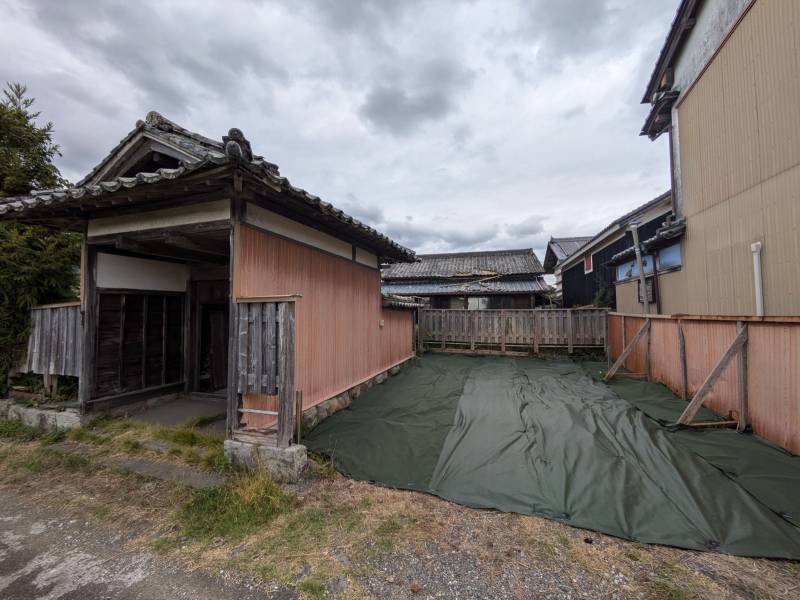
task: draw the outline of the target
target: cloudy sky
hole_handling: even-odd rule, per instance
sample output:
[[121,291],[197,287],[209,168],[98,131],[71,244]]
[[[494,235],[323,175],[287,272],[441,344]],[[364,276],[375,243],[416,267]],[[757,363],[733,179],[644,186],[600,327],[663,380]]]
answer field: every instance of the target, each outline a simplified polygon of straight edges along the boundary
[[0,77],[27,85],[45,119],[55,122],[55,136],[64,153],[58,164],[66,178],[76,182],[151,109],[209,137],[220,138],[231,126],[242,129],[256,151],[280,166],[283,176],[371,224],[419,252],[533,247],[542,259],[549,236],[592,235],[622,213],[665,191],[669,186],[667,145],[637,136],[647,110],[639,101],[679,0],[585,0],[363,1],[352,0],[180,1],[0,0]]

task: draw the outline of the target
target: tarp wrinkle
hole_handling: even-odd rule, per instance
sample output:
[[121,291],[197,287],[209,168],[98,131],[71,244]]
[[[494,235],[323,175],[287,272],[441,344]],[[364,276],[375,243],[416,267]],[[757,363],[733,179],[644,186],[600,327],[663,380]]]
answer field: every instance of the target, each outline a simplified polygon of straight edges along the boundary
[[[320,424],[305,440],[312,450],[330,454],[345,475],[391,486],[428,492],[465,505],[542,516],[636,541],[750,556],[800,558],[800,459],[753,435],[742,435],[726,429],[695,430],[670,428],[686,405],[662,386],[641,381],[615,380],[608,386],[598,379],[604,365],[563,360],[435,355],[414,362],[396,377],[360,396],[350,407]],[[705,409],[698,418],[718,418]]]

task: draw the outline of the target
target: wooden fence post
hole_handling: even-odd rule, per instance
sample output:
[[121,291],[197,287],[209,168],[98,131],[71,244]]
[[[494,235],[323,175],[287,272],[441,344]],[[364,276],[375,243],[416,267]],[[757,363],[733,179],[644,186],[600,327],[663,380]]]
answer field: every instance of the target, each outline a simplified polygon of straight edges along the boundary
[[639,341],[645,334],[649,334],[650,326],[650,319],[647,318],[630,343],[622,352],[615,362],[605,375],[602,381],[607,381],[613,377],[629,355],[634,349]]
[[737,431],[741,433],[745,431],[749,421],[748,406],[747,373],[748,366],[747,361],[748,331],[748,324],[739,320],[737,323],[737,330],[739,335],[745,334],[745,340],[739,353],[737,359],[737,381],[738,419]]
[[500,317],[501,339],[501,352],[505,353],[506,349],[506,330],[505,313],[502,308],[500,311]]
[[[446,310],[442,309],[440,315],[440,324],[441,322],[440,335],[441,336],[440,345],[443,351],[446,347],[446,329],[445,322],[447,314],[448,314]],[[448,321],[449,324],[449,318]]]
[[573,309],[567,309],[567,326],[568,348],[568,353],[572,355],[574,347],[573,332]]
[[469,314],[470,341],[470,347],[471,351],[475,351],[475,328],[476,312],[474,311]]
[[539,319],[536,310],[531,313],[532,317],[533,339],[534,353],[538,355],[539,353],[539,342],[540,334]]

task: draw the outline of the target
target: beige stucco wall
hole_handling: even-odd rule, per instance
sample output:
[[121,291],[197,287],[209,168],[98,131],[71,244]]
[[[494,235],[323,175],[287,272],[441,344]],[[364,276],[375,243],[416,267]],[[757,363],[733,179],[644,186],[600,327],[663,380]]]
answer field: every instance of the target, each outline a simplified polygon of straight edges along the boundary
[[683,243],[683,268],[673,283],[681,289],[671,290],[662,282],[662,312],[701,314],[748,315],[756,312],[751,245],[759,240],[763,245],[764,294],[766,315],[800,315],[800,102],[800,44],[796,41],[800,23],[800,2],[777,2],[758,0],[738,25],[720,51],[678,106],[680,175],[683,209],[688,228]]
[[[616,296],[616,311],[621,313],[632,314],[643,314],[643,304],[638,301],[638,280],[630,280],[624,282],[615,284]],[[653,314],[657,313],[656,304],[652,303],[649,308],[650,313]]]

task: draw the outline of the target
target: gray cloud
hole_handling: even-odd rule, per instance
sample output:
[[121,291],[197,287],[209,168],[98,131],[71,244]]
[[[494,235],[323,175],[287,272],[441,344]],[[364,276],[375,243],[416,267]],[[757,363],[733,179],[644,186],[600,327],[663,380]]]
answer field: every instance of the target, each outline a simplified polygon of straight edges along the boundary
[[290,180],[420,252],[532,246],[541,257],[548,236],[591,235],[621,214],[664,191],[669,185],[668,152],[663,139],[654,144],[636,135],[647,111],[638,102],[679,0],[548,1],[532,0],[445,2],[234,0],[224,3],[199,3],[188,0],[124,2],[0,0],[4,18],[0,23],[0,80],[27,83],[44,120],[52,120],[63,155],[57,164],[73,182],[90,170],[150,110],[157,110],[186,127],[217,139],[233,125],[242,128],[256,152],[277,163]]
[[406,73],[398,74],[387,73],[386,81],[377,83],[370,89],[360,110],[360,115],[374,126],[398,136],[410,135],[419,126],[426,122],[440,120],[456,110],[458,97],[473,80],[473,73],[454,60],[444,59],[436,59],[411,68]]

